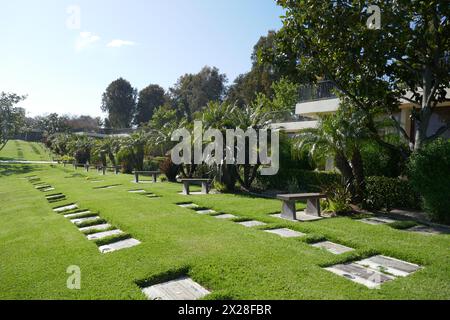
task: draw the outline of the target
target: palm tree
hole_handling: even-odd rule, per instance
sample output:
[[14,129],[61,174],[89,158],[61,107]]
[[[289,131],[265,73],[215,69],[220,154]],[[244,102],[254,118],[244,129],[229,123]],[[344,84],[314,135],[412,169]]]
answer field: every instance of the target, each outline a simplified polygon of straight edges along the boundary
[[117,165],[116,160],[116,156],[120,149],[121,143],[119,138],[109,137],[106,138],[97,140],[94,149],[95,152],[99,154],[103,166],[107,166],[107,162],[106,157],[108,157],[114,167],[115,166]]
[[296,150],[301,151],[308,150],[311,157],[318,159],[322,159],[330,155],[334,157],[336,166],[343,176],[345,184],[350,186],[350,191],[354,202],[359,203],[364,199],[365,187],[365,181],[361,151],[362,143],[370,138],[371,134],[367,127],[367,114],[350,108],[342,103],[339,109],[335,114],[321,117],[317,128],[306,129],[296,135],[293,146]]
[[142,130],[140,131],[133,133],[130,137],[126,138],[121,141],[121,149],[125,149],[129,154],[131,158],[134,170],[143,170],[145,151],[147,145],[149,140],[149,134]]

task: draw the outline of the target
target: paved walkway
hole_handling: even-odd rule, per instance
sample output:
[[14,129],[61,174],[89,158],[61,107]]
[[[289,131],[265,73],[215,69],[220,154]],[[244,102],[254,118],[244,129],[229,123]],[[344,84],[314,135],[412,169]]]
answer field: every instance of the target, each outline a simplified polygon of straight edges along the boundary
[[0,160],[0,163],[15,164],[58,164],[58,162],[54,161],[37,161],[19,160]]

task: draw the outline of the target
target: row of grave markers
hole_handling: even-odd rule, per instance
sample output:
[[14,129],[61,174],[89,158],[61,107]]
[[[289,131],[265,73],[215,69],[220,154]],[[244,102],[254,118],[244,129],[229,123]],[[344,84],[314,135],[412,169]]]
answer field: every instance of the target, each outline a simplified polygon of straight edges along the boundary
[[[116,236],[118,237],[125,234],[122,230],[115,228],[104,220],[96,213],[94,213],[87,209],[79,210],[77,203],[72,203],[53,208],[53,211],[60,214],[63,214],[65,218],[69,219],[81,232],[85,233],[87,239],[94,241]],[[116,241],[113,237],[109,243],[98,246],[101,253],[106,253],[115,251],[136,246],[141,243],[139,240],[132,238],[120,239]],[[27,179],[35,186],[35,188],[43,192],[47,192],[55,190],[55,188],[45,182],[41,182],[37,176],[32,176]],[[66,196],[61,193],[55,193],[51,194],[46,194],[46,198],[49,203],[55,203],[67,200]]]
[[[423,268],[416,264],[381,255],[376,255],[369,258],[342,264],[333,265],[325,268],[324,269],[338,275],[357,283],[364,285],[370,289],[379,288],[381,284],[395,279],[399,277],[405,277]],[[314,247],[320,248],[337,255],[353,251],[355,249],[329,241],[321,241],[310,245]],[[235,219],[239,217],[229,214],[218,214],[214,209],[205,209],[191,202],[189,203],[182,203],[176,204],[180,207],[194,210],[199,214],[205,215],[210,214],[217,218],[230,219]],[[277,235],[283,238],[293,238],[305,236],[307,234],[287,228],[277,228],[275,229],[262,229],[266,232]],[[267,225],[265,222],[254,220],[236,222],[244,227],[257,227]]]
[[[332,265],[324,268],[326,270],[372,289],[377,288],[382,284],[400,277],[405,277],[421,269],[418,265],[382,255],[377,255],[368,258],[343,264]],[[191,300],[203,298],[211,292],[191,279],[185,276],[167,282],[155,284],[141,289],[148,299],[157,300]],[[92,221],[101,218],[98,216],[80,218],[80,216],[92,213],[89,211],[73,212],[79,207],[75,204],[54,208],[54,212],[63,213],[75,224]],[[218,219],[238,219],[236,215],[219,213],[212,209],[202,208],[193,202],[188,203],[178,203],[179,207],[195,210],[198,214],[207,215],[212,215]],[[96,228],[107,230],[87,235],[89,240],[95,240],[97,236],[106,237],[122,233],[122,230],[108,230],[112,227],[108,224],[102,224],[81,228],[80,231],[102,231]],[[322,241],[311,245],[315,247],[324,249],[333,254],[341,254],[355,250],[354,249],[328,241]],[[276,229],[266,229],[262,231],[274,234],[284,238],[292,238],[305,236],[305,234],[288,228],[278,228]],[[263,222],[254,220],[236,222],[241,225],[249,228],[267,225]],[[394,222],[375,218],[368,218],[361,221],[371,224],[380,224]],[[152,198],[158,197],[152,193],[141,189],[127,191],[139,194]],[[63,194],[59,193],[48,195],[47,201],[62,201]],[[47,189],[52,187],[45,184],[38,184]],[[111,248],[104,252],[111,252],[119,249]],[[129,246],[133,246],[140,243],[137,239],[127,239],[139,242]],[[119,243],[126,240],[115,242]]]

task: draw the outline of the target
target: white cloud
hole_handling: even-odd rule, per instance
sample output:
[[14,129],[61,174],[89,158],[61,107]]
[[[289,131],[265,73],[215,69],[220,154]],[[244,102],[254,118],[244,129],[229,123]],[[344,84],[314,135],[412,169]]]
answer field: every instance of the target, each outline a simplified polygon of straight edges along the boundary
[[116,40],[113,40],[107,44],[108,47],[112,47],[116,48],[124,46],[134,46],[136,43],[132,41],[123,40],[119,39],[114,39]]
[[80,33],[77,38],[75,46],[77,51],[81,51],[83,49],[100,40],[100,37],[90,32],[80,32]]

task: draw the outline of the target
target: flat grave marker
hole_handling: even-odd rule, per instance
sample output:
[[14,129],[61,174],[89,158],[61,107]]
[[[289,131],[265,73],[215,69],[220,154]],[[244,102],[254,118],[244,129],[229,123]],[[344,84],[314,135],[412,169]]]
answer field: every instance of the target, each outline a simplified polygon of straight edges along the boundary
[[71,204],[69,205],[68,205],[60,207],[54,208],[53,211],[59,213],[72,210],[77,209],[78,209],[78,205],[76,204]]
[[355,262],[362,266],[366,266],[374,270],[379,270],[397,277],[406,277],[422,268],[418,265],[407,262],[393,258],[380,255],[378,255],[359,261]]
[[232,214],[222,214],[214,216],[215,218],[220,219],[231,219],[236,218],[238,217]]
[[252,220],[248,221],[238,222],[238,224],[249,228],[254,227],[267,225],[266,223],[254,220]]
[[78,224],[86,222],[94,221],[100,219],[100,217],[98,216],[92,216],[94,217],[79,218],[71,219],[70,221],[74,224]]
[[372,218],[367,218],[359,220],[360,221],[367,224],[374,225],[379,225],[392,223],[398,221],[393,219],[380,217],[374,217]]
[[105,230],[111,227],[111,225],[107,223],[103,223],[105,224],[94,225],[92,226],[79,228],[80,231],[82,232],[87,231],[98,230],[100,231]]
[[87,234],[87,239],[90,240],[96,240],[105,238],[110,236],[123,234],[123,231],[118,229],[114,229],[116,230],[112,230],[101,232],[96,233],[88,235]]
[[192,203],[189,203],[185,204],[178,204],[179,207],[186,208],[195,208],[200,207],[196,204]]
[[202,210],[196,210],[197,213],[203,215],[207,214],[216,213],[216,211],[211,209],[206,209]]
[[346,264],[340,264],[329,267],[324,269],[333,273],[346,278],[354,282],[364,285],[370,289],[379,288],[381,284],[395,279],[394,277],[385,274],[362,266],[355,263],[350,263]]
[[150,300],[197,300],[202,298],[211,293],[199,284],[190,278],[186,277],[181,278],[162,283],[153,285],[142,289],[142,290],[146,297]]
[[138,239],[130,238],[128,239],[115,242],[105,245],[103,245],[99,247],[99,251],[102,253],[107,253],[117,251],[123,249],[130,248],[138,245],[141,243]]
[[281,237],[285,238],[289,238],[305,236],[305,234],[297,231],[286,228],[281,228],[277,229],[273,229],[263,230],[266,232],[278,235]]
[[77,212],[78,213],[67,214],[63,216],[66,218],[70,218],[68,219],[74,218],[78,216],[91,213],[90,209],[85,211]]
[[354,251],[354,249],[343,245],[338,244],[328,241],[323,241],[311,245],[314,247],[321,248],[326,250],[331,253],[338,255],[338,254],[342,254],[347,252]]

